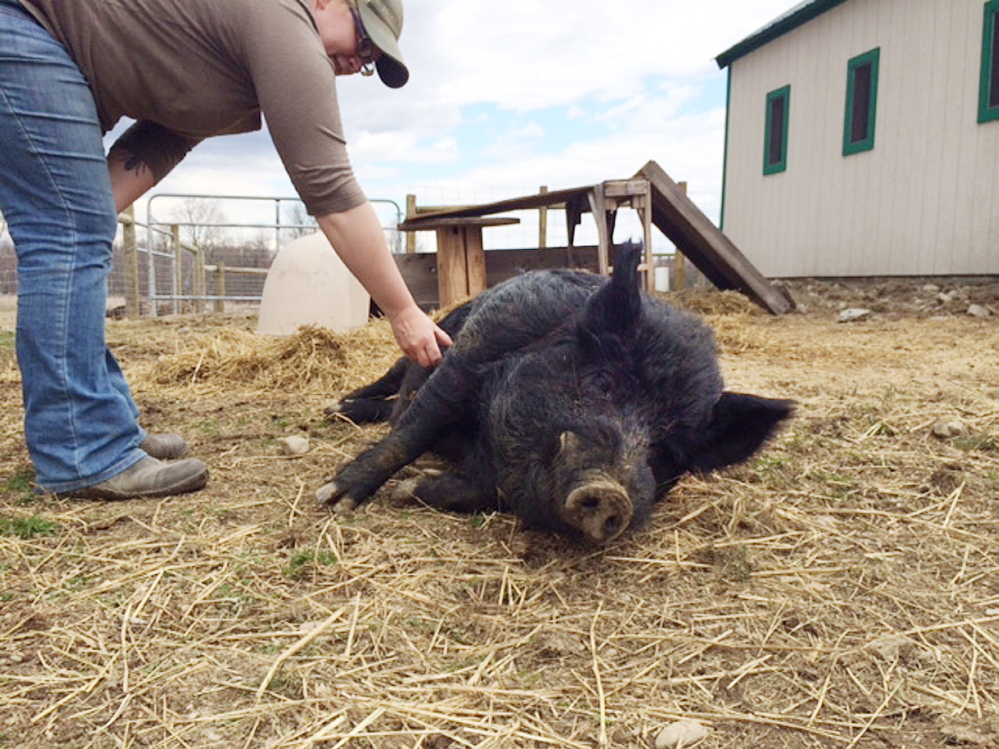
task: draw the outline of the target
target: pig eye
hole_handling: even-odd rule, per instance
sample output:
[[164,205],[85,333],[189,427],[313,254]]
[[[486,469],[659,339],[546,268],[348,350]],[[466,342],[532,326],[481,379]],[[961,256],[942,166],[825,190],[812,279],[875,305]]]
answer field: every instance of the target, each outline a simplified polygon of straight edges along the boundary
[[587,391],[591,394],[600,397],[610,397],[614,391],[614,380],[610,373],[605,371],[600,370],[590,373],[584,380]]

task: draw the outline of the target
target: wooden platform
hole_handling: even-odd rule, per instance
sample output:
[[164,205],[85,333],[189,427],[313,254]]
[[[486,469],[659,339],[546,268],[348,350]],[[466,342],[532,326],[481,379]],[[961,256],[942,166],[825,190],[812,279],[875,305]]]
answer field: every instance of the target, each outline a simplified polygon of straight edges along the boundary
[[[547,192],[480,205],[422,211],[399,226],[403,231],[437,230],[446,225],[462,225],[454,219],[472,219],[468,225],[479,227],[477,241],[471,243],[473,256],[481,253],[481,224],[477,219],[513,211],[562,206],[566,212],[570,250],[572,246],[575,226],[579,224],[581,213],[593,213],[598,230],[597,265],[601,273],[610,272],[609,252],[616,213],[620,207],[630,206],[638,212],[645,228],[645,282],[650,291],[653,287],[651,226],[655,225],[717,288],[738,290],[773,314],[782,314],[794,309],[794,302],[787,293],[771,284],[685,194],[656,162],[650,160],[632,179],[608,181],[594,185]],[[441,289],[441,304],[449,303],[453,290]],[[481,290],[477,279],[466,291],[472,295]],[[465,255],[465,265],[485,262]],[[442,261],[451,264],[450,249],[445,249],[449,256]],[[463,252],[467,252],[469,242],[463,242]]]

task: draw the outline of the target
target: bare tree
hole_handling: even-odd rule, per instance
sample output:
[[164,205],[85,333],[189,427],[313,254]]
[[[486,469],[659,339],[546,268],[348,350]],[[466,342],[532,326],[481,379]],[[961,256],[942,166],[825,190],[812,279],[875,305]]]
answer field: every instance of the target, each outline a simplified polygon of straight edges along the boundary
[[292,206],[284,211],[284,221],[291,226],[281,229],[281,241],[290,241],[306,235],[314,233],[318,230],[318,224],[315,218],[309,215],[303,203],[292,203]]
[[181,225],[181,240],[204,250],[207,256],[211,258],[212,250],[224,243],[227,218],[218,199],[188,197],[184,199],[178,208],[174,209],[171,214],[171,220]]

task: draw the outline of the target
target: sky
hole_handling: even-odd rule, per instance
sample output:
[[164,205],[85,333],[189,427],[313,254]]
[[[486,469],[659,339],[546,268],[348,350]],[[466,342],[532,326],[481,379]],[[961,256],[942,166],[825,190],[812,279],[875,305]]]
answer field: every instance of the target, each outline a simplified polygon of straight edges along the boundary
[[[721,198],[727,72],[720,70],[713,58],[794,6],[797,0],[492,0],[407,0],[401,46],[412,76],[404,89],[391,90],[374,77],[350,76],[338,80],[338,96],[350,157],[358,180],[388,223],[411,192],[421,205],[480,203],[537,192],[541,185],[557,190],[630,177],[649,160],[656,160],[674,180],[688,182],[689,195],[712,220],[718,222]],[[152,193],[215,195],[294,196],[266,132],[209,139],[198,146]],[[628,240],[629,222],[623,214],[614,240]],[[504,243],[489,237],[504,230],[487,230],[487,246]],[[226,200],[227,216],[243,210]]]

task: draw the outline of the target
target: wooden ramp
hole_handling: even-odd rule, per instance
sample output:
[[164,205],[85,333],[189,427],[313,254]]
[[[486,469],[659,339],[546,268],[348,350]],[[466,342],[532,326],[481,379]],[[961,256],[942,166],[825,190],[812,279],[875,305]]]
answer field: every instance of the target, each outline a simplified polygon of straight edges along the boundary
[[[594,185],[548,192],[486,204],[421,211],[398,227],[403,231],[440,230],[443,224],[451,225],[458,219],[476,220],[486,216],[513,211],[549,207],[563,207],[566,212],[571,248],[574,231],[582,213],[592,212],[598,229],[598,260],[600,271],[606,273],[609,269],[609,251],[616,212],[621,206],[630,206],[640,214],[645,229],[646,283],[651,290],[653,282],[650,227],[654,224],[717,288],[738,290],[773,314],[783,314],[795,308],[791,297],[770,283],[735,246],[696,206],[656,162],[650,160],[631,180],[613,180]],[[471,294],[479,290],[473,284],[466,288]]]
[[794,302],[786,292],[770,283],[741,252],[699,209],[655,161],[649,161],[635,176],[649,180],[652,197],[652,221],[701,272],[719,289],[732,289],[740,291],[773,314],[783,314],[794,309]]

